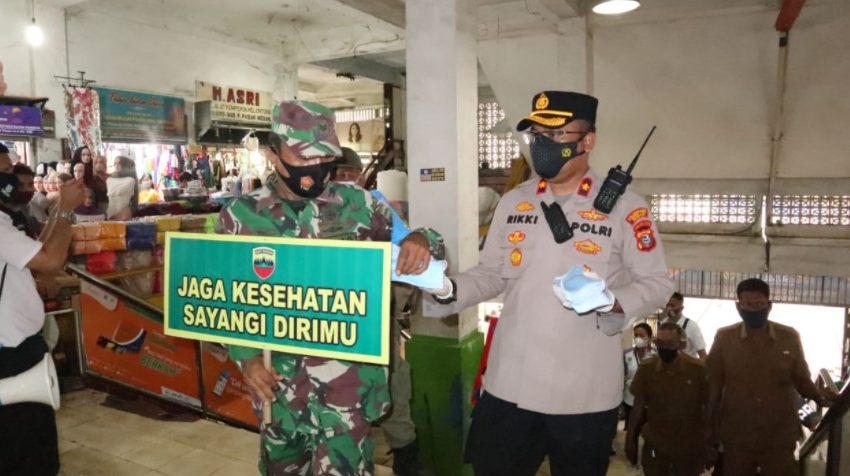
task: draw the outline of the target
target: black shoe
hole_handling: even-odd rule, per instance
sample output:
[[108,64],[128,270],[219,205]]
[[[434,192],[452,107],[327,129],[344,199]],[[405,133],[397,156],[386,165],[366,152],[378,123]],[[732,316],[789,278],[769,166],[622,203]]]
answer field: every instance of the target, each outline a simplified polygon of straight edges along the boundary
[[395,475],[400,476],[415,476],[419,474],[418,451],[418,447],[417,440],[415,440],[404,447],[392,449],[393,457],[393,464],[392,469]]

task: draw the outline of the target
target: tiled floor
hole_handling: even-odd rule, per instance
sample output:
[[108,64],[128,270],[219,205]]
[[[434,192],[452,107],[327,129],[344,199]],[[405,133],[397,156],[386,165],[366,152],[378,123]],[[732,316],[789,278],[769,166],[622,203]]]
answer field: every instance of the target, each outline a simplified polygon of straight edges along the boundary
[[[57,414],[62,475],[113,476],[171,475],[178,476],[237,476],[258,474],[256,469],[258,438],[255,433],[210,421],[183,417],[174,421],[149,418],[117,409],[120,405],[103,405],[108,394],[87,389],[63,395],[61,408]],[[375,430],[374,435],[378,441],[375,454],[377,463],[376,476],[392,476],[391,462],[387,460],[387,449],[380,430]],[[621,457],[613,457],[609,476],[635,475]],[[622,455],[622,432],[614,445]],[[544,466],[538,475],[548,476],[548,469]]]

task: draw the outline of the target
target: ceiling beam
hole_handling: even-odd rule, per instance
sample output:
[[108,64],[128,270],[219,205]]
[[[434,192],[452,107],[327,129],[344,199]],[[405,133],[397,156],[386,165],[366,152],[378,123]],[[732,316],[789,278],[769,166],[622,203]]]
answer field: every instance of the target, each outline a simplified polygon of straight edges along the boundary
[[378,81],[391,84],[398,87],[404,87],[404,77],[401,72],[391,67],[375,61],[360,57],[332,59],[314,62],[313,64],[339,72],[346,72],[351,73],[358,77],[366,77]]
[[804,5],[806,0],[784,0],[780,9],[780,11],[775,24],[775,30],[782,32],[789,32],[799,15]]
[[334,0],[339,3],[378,19],[388,24],[401,29],[405,29],[405,6],[403,2],[399,0]]

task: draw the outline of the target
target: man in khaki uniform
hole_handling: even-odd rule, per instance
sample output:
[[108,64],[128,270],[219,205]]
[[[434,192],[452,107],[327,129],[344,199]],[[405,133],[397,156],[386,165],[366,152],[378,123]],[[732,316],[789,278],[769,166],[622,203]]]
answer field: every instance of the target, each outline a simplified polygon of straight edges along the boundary
[[[605,475],[623,389],[623,364],[620,333],[628,319],[655,311],[665,303],[672,290],[659,237],[644,199],[626,191],[609,215],[594,209],[593,202],[604,180],[589,168],[588,158],[596,143],[595,127],[597,99],[580,93],[548,91],[533,96],[533,112],[519,123],[518,130],[526,131],[536,172],[542,177],[529,180],[503,196],[497,207],[478,265],[454,277],[451,292],[433,298],[441,304],[434,313],[448,315],[504,293],[504,308],[490,348],[484,394],[474,411],[466,453],[478,475],[533,475],[548,453],[553,475]],[[610,304],[599,308],[611,312],[590,312],[580,315],[572,309],[580,306],[563,302],[553,291],[553,280],[574,267],[594,274],[612,297]],[[561,207],[573,236],[566,240],[562,231],[557,239],[544,214],[542,203],[548,207]]]
[[626,454],[631,464],[638,464],[638,436],[642,434],[645,441],[642,454],[642,466],[646,476],[699,476],[703,470],[707,445],[707,433],[706,406],[708,398],[707,372],[703,362],[690,356],[683,351],[685,332],[676,323],[664,322],[659,327],[657,343],[659,355],[651,357],[642,363],[630,387],[635,399],[631,416],[627,423]]
[[761,475],[778,476],[795,476],[799,473],[794,456],[795,444],[802,431],[796,404],[796,393],[827,406],[835,395],[821,393],[813,383],[803,352],[799,334],[791,327],[767,321],[772,306],[768,284],[759,279],[751,278],[738,283],[736,305],[743,322],[718,330],[707,361],[710,380],[710,412],[715,440],[723,445],[723,474],[739,476],[755,475],[758,467]]

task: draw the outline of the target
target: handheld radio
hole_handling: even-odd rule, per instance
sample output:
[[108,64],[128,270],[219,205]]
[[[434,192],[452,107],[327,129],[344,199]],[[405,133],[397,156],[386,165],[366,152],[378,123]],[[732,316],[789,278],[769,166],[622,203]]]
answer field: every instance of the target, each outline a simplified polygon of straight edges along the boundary
[[610,170],[594,201],[594,208],[599,211],[606,214],[611,212],[616,204],[619,198],[626,190],[632,179],[631,174],[643,150],[657,126],[653,126],[635,157],[624,172],[619,164]]

